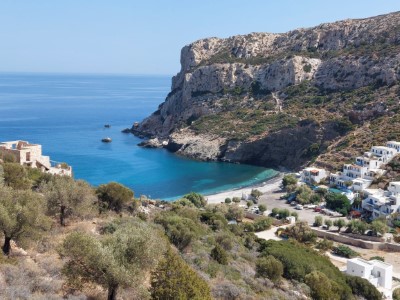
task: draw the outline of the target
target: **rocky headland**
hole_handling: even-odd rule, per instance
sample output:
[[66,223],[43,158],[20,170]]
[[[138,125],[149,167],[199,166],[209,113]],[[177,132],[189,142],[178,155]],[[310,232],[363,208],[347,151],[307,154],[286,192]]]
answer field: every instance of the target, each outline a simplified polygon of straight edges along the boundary
[[400,12],[370,18],[335,22],[279,34],[261,33],[234,36],[226,39],[214,38],[202,39],[184,47],[181,52],[181,70],[172,80],[172,88],[166,99],[153,114],[130,129],[135,135],[151,137],[143,146],[154,147],[164,147],[181,155],[202,160],[216,160],[245,163],[271,167],[283,167],[296,169],[311,162],[333,169],[352,156],[378,142],[400,138],[399,94],[400,62]]

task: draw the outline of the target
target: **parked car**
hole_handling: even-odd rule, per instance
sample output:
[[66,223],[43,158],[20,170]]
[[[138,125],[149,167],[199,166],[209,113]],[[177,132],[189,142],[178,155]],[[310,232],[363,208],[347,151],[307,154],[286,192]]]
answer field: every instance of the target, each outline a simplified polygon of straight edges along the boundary
[[297,204],[297,202],[295,201],[293,201],[289,204],[292,206],[296,206]]
[[298,203],[295,207],[295,209],[299,210],[303,210],[303,205],[299,204]]
[[314,204],[308,204],[304,206],[304,208],[309,209],[314,209],[318,206]]
[[321,212],[322,208],[320,207],[315,207],[314,210],[316,212]]

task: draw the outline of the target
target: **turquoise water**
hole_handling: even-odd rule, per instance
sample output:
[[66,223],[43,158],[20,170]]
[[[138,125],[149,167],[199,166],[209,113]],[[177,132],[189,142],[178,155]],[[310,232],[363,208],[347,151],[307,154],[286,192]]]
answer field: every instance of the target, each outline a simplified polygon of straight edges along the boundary
[[[141,140],[130,134],[122,134],[120,130],[131,126],[133,122],[141,120],[155,110],[170,90],[170,76],[125,76],[26,74],[0,74],[0,141],[15,140],[19,139],[42,144],[44,155],[50,155],[52,160],[66,162],[73,167],[75,178],[84,179],[94,185],[115,181],[125,184],[134,190],[136,195],[146,195],[153,198],[172,199],[191,191],[208,194],[249,185],[266,180],[276,175],[276,171],[258,167],[224,163],[208,163],[189,160],[159,149],[144,149],[136,146]],[[107,136],[114,140],[109,144],[102,143],[101,139]],[[111,128],[105,129],[103,124],[110,124]]]

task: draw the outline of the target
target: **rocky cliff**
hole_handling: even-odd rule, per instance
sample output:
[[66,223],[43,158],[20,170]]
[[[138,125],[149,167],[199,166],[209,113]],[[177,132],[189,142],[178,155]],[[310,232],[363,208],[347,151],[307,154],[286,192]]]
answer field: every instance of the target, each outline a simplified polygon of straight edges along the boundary
[[[135,134],[156,137],[170,150],[194,158],[206,160],[222,160],[274,167],[282,166],[294,169],[313,161],[329,167],[334,155],[338,161],[343,156],[351,156],[351,137],[362,136],[368,140],[373,139],[400,138],[400,134],[394,125],[398,123],[400,63],[400,12],[366,19],[342,21],[305,29],[298,29],[282,34],[256,33],[224,39],[210,38],[197,41],[184,47],[181,52],[181,70],[172,80],[172,88],[166,99],[153,114],[131,129]],[[362,150],[370,142],[366,142],[357,149]],[[371,130],[379,122],[379,130]]]

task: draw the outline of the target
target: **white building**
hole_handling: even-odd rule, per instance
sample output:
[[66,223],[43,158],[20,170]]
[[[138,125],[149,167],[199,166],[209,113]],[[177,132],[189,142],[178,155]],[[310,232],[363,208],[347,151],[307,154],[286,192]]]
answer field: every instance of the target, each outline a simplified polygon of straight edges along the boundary
[[33,168],[39,168],[44,172],[52,174],[61,175],[72,176],[72,168],[64,164],[56,163],[52,163],[49,156],[42,155],[42,146],[37,144],[30,144],[29,142],[17,140],[19,141],[15,141],[5,142],[0,143],[0,156],[3,157],[10,156],[14,157],[15,161],[21,165],[26,166]]
[[320,183],[322,179],[327,178],[329,174],[325,169],[322,169],[310,167],[302,170],[301,174],[300,172],[300,180],[308,184],[318,184]]
[[387,163],[398,153],[396,149],[387,147],[385,146],[373,146],[371,149],[372,154],[383,159],[383,163]]
[[387,299],[391,299],[392,280],[393,266],[384,262],[377,260],[368,261],[361,258],[355,258],[347,260],[347,268],[346,272],[348,275],[357,276],[368,280],[372,284],[380,291],[384,293]]
[[395,149],[398,152],[396,153],[400,153],[400,142],[392,141],[388,141],[390,142],[387,142],[386,146],[389,148]]
[[379,189],[365,189],[364,191],[367,196],[362,202],[362,208],[366,211],[371,213],[372,220],[381,217],[387,218],[392,214],[400,211],[400,182],[390,182],[389,186],[387,191]]

